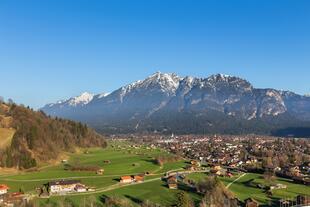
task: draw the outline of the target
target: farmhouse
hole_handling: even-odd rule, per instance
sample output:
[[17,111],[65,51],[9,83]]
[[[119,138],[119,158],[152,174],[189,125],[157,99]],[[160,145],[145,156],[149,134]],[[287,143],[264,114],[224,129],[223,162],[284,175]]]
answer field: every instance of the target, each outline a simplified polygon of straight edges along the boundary
[[0,195],[6,194],[9,188],[8,186],[4,184],[0,184]]
[[134,181],[137,182],[143,182],[144,180],[144,176],[140,175],[135,175],[134,177]]
[[65,193],[77,191],[75,189],[77,185],[81,185],[79,180],[60,180],[58,181],[53,181],[49,182],[49,189],[50,193]]
[[167,181],[167,182],[169,189],[177,189],[178,188],[177,183],[177,178],[174,176],[172,176],[168,178]]
[[190,162],[192,166],[196,167],[200,167],[201,166],[200,162],[196,160],[193,160]]
[[221,169],[223,168],[219,165],[216,165],[212,167],[212,170],[217,171],[223,170]]
[[130,176],[122,176],[120,179],[120,183],[132,183],[133,182],[133,178]]
[[191,165],[187,165],[185,168],[185,170],[191,171],[195,171],[195,166]]

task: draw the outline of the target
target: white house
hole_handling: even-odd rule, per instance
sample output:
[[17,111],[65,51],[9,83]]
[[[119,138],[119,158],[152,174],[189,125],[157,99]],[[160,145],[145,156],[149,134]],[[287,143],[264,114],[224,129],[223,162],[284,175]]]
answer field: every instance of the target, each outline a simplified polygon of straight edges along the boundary
[[6,194],[9,188],[8,186],[4,184],[0,184],[0,195]]

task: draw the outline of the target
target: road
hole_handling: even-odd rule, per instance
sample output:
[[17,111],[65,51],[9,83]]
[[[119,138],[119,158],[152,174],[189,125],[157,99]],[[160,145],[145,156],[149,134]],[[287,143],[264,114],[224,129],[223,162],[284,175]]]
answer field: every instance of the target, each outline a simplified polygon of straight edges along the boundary
[[227,189],[234,183],[240,179],[248,173],[244,173],[230,183],[226,186]]
[[[17,182],[32,182],[49,181],[53,180],[70,179],[79,179],[92,178],[96,179],[114,177],[119,177],[128,175],[128,173],[126,174],[107,175],[103,175],[83,176],[77,176],[65,177],[61,178],[59,177],[55,178],[51,178],[33,179],[21,179],[7,178],[4,176],[2,176],[6,178],[2,178],[1,180]],[[163,175],[166,173],[172,174],[176,171],[180,173],[184,173],[203,172],[208,172],[206,171],[179,171],[183,169],[181,168],[177,168],[179,169],[176,169],[161,173],[154,173],[150,174],[150,176]],[[131,174],[133,175],[137,175],[140,173],[134,173],[136,174]]]

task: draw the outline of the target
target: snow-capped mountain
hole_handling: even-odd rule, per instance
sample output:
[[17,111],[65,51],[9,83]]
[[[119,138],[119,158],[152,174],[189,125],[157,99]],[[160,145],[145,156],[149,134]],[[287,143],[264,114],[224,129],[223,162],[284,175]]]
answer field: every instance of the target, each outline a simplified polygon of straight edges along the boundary
[[157,72],[144,80],[135,82],[122,87],[108,94],[103,93],[96,95],[86,93],[68,100],[46,105],[42,110],[51,115],[74,119],[86,122],[98,129],[116,129],[125,128],[131,130],[143,129],[155,130],[160,129],[169,130],[175,130],[181,128],[190,128],[190,133],[195,127],[199,131],[203,130],[207,131],[229,121],[239,124],[241,128],[256,122],[263,123],[263,125],[266,121],[275,122],[266,124],[272,128],[275,125],[280,125],[283,123],[296,123],[310,121],[310,97],[298,95],[292,92],[272,89],[258,89],[253,87],[247,80],[237,77],[220,74],[213,75],[206,78],[188,77],[180,77],[173,73],[165,73]]
[[[60,107],[71,106],[73,107],[85,105],[89,103],[94,97],[94,94],[88,93],[89,92],[85,92],[80,95],[75,97],[73,97],[67,100],[63,100],[59,101],[55,104],[53,103],[46,105],[52,107],[54,106],[58,106]],[[100,94],[99,96],[101,96]]]
[[[86,106],[90,102],[92,101],[95,96],[95,95],[87,92],[84,92],[78,96],[73,97],[66,100],[62,100],[55,103],[48,104],[44,107],[42,108],[43,112],[45,109],[52,109],[52,111],[51,115],[56,116],[60,116],[61,118],[60,113],[62,113],[69,112],[77,109],[78,108]],[[97,96],[101,96],[99,95],[97,95]]]

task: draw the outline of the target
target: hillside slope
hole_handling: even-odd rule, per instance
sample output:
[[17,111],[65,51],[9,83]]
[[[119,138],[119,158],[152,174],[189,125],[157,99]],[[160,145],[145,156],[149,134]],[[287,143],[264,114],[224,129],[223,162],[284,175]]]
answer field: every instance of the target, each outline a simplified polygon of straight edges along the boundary
[[40,162],[45,162],[57,158],[59,154],[65,151],[74,151],[76,147],[91,147],[96,146],[105,147],[106,143],[102,136],[98,134],[83,124],[72,121],[56,118],[50,118],[42,112],[38,112],[22,106],[18,106],[14,104],[0,104],[0,127],[3,138],[5,134],[3,132],[11,130],[15,132],[11,140],[11,143],[5,143],[4,147],[0,148],[0,167],[16,167],[20,169],[24,169],[34,167]]

